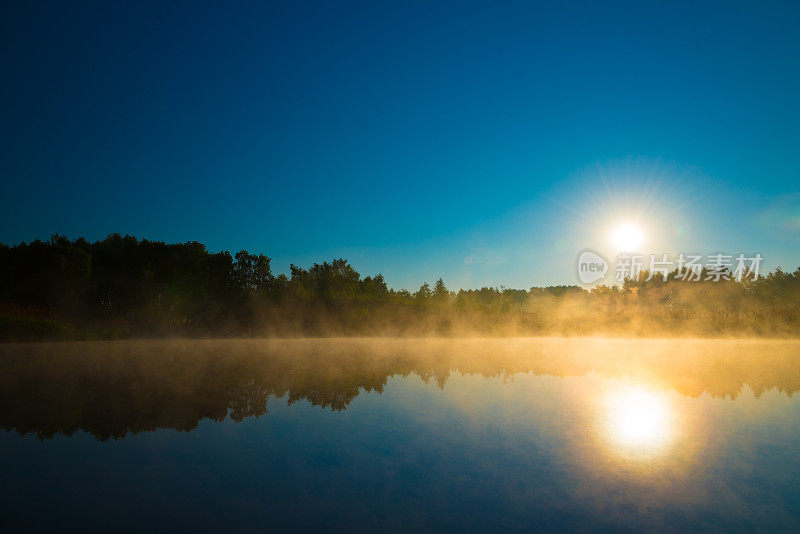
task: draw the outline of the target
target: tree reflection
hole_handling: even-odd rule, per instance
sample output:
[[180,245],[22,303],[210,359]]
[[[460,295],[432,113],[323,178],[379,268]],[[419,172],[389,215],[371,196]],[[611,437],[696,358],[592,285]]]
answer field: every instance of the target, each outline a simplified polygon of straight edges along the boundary
[[610,377],[624,376],[659,390],[674,389],[686,396],[709,395],[736,399],[746,384],[758,395],[773,388],[790,395],[800,388],[800,341],[777,341],[629,340],[590,338],[431,340],[349,339],[160,341],[0,345],[0,427],[45,438],[83,430],[102,440],[163,428],[191,431],[203,419],[238,421],[267,414],[269,397],[285,399],[290,404],[301,400],[331,410],[344,410],[360,392],[383,392],[389,377],[415,375],[444,387],[451,372],[496,377],[530,372],[538,375],[579,376],[591,372]]

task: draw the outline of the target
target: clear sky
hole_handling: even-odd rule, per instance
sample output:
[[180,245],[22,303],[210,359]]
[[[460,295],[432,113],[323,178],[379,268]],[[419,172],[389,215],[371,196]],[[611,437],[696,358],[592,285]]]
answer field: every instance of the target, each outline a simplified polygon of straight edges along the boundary
[[0,21],[2,118],[0,125],[0,241],[12,244],[58,233],[95,240],[115,231],[167,242],[202,241],[212,250],[251,250],[272,256],[275,270],[346,256],[362,274],[384,273],[390,286],[412,288],[442,276],[451,288],[501,284],[514,287],[575,282],[574,259],[582,247],[602,248],[614,221],[635,219],[646,231],[648,252],[761,252],[768,267],[796,268],[800,263],[800,9],[798,2],[573,2],[241,2],[213,4],[139,2],[5,3]]

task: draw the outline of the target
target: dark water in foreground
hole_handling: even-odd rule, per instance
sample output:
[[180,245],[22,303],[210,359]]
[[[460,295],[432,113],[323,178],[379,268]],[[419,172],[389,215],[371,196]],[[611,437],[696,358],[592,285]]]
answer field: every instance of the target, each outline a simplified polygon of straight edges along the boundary
[[382,531],[600,530],[800,530],[800,342],[556,339],[512,340],[404,340],[186,341],[0,345],[0,530],[196,530],[205,531],[324,530]]

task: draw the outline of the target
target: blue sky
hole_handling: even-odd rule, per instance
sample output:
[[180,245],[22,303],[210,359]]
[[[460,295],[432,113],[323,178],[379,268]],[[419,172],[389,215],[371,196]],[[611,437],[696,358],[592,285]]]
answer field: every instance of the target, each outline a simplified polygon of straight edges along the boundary
[[3,116],[0,125],[0,242],[17,243],[58,233],[95,240],[115,231],[174,243],[197,239],[213,250],[252,250],[271,256],[275,271],[343,255],[363,274],[383,272],[391,286],[412,288],[443,275],[449,287],[516,286],[574,283],[574,258],[583,247],[601,248],[608,226],[632,213],[648,230],[648,252],[761,252],[768,267],[796,268],[800,263],[800,11],[797,3],[555,2],[304,2],[213,4],[131,2],[74,6],[45,3],[6,5],[0,22]]

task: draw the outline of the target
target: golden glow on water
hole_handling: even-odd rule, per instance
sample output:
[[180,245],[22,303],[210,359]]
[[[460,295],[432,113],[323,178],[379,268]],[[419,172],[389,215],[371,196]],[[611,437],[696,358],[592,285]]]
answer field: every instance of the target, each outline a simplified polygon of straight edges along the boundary
[[637,455],[650,455],[663,451],[673,439],[675,431],[674,410],[665,394],[650,391],[641,386],[630,385],[610,392],[606,396],[604,405],[605,413],[605,430],[611,445],[621,453]]
[[[260,503],[251,509],[265,511],[251,522],[257,526],[289,518],[307,526],[318,502],[333,503],[348,522],[334,527],[348,528],[370,504],[381,510],[381,518],[366,517],[367,526],[403,524],[410,530],[431,529],[431,518],[445,517],[444,529],[491,529],[499,524],[521,531],[542,524],[554,530],[697,530],[711,525],[722,531],[752,530],[763,524],[774,530],[797,531],[800,425],[800,341],[582,338],[490,339],[311,339],[138,341],[0,345],[0,449],[16,451],[0,458],[15,491],[10,506],[29,527],[32,507],[67,494],[96,506],[125,507],[127,497],[160,488],[159,503],[182,491],[203,492],[225,509],[225,517],[242,518],[242,502]],[[118,468],[120,446],[132,451],[149,466],[146,477],[127,477],[125,491],[118,489],[130,466]],[[430,495],[420,523],[407,525],[408,511],[420,508],[419,495]],[[179,460],[188,454],[205,462],[202,471]],[[349,480],[345,499],[330,480]],[[177,503],[175,508],[187,518],[197,511]],[[75,482],[70,465],[81,465],[81,481]],[[374,491],[377,484],[389,481],[391,492]],[[163,474],[157,467],[172,458],[176,459]]]

